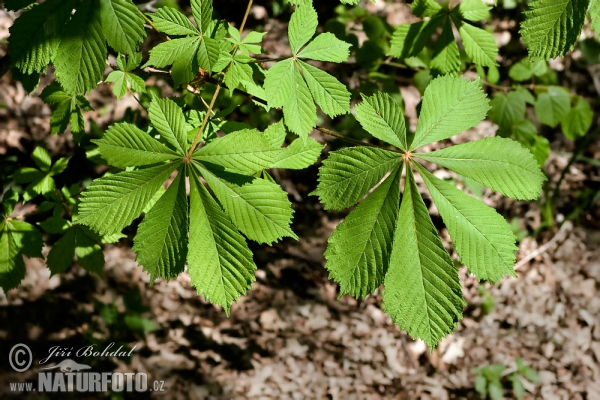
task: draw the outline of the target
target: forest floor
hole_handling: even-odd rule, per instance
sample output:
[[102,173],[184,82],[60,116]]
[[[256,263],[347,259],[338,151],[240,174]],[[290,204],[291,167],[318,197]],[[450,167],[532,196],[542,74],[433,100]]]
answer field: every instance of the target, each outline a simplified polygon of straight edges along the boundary
[[[251,244],[259,268],[251,291],[232,306],[230,317],[197,295],[186,273],[169,282],[160,281],[150,286],[149,277],[136,263],[127,241],[105,247],[106,266],[103,278],[87,274],[77,263],[67,274],[51,277],[42,260],[26,260],[27,276],[20,287],[0,297],[0,347],[4,357],[10,343],[27,342],[38,361],[53,346],[73,347],[119,340],[136,347],[129,363],[117,359],[92,365],[95,371],[147,372],[152,379],[165,380],[163,399],[302,399],[306,398],[359,399],[417,398],[424,399],[476,398],[474,368],[494,363],[506,364],[505,375],[515,370],[515,358],[520,357],[541,376],[540,384],[525,383],[525,398],[564,399],[600,399],[600,232],[597,221],[582,227],[567,222],[561,229],[545,230],[535,237],[527,236],[519,243],[517,278],[507,278],[495,285],[479,283],[462,266],[460,275],[468,305],[455,333],[447,338],[431,353],[423,342],[411,338],[395,326],[381,308],[381,296],[379,292],[359,302],[347,296],[337,300],[337,285],[328,279],[322,256],[330,233],[346,214],[326,212],[310,194],[316,184],[317,165],[300,172],[283,172],[276,178],[289,193],[295,210],[294,228],[301,240],[285,240],[270,247]],[[43,141],[52,155],[67,154],[75,148],[68,134],[47,138],[50,110],[38,97],[30,97],[7,73],[0,82],[0,131],[0,156],[17,151],[27,154],[35,143]],[[144,338],[110,321],[101,304],[115,304],[122,315],[128,312],[123,298],[138,291],[146,310],[142,314],[156,325]],[[533,231],[540,225],[540,210],[536,202],[516,202],[485,190],[483,200],[519,222],[521,229]],[[102,87],[91,97],[94,108],[105,112],[87,114],[101,126],[137,104],[128,96],[116,103],[108,87]],[[576,162],[567,172],[560,192],[563,203],[574,200],[577,190],[586,179],[598,179],[598,171]],[[559,134],[552,139],[553,151],[544,168],[551,182],[556,182],[573,149]],[[0,365],[0,398],[8,397],[8,383],[34,378],[37,367],[24,374],[15,373],[3,359]],[[450,140],[457,143],[494,134],[495,127],[487,122]],[[418,92],[412,86],[401,87],[409,115],[414,121]],[[6,13],[0,11],[0,39],[5,39],[11,22]],[[590,143],[589,156],[600,160],[600,140]],[[445,230],[441,230],[445,246],[451,251],[451,243]],[[441,220],[432,207],[433,222]],[[330,139],[314,134],[324,144]],[[0,44],[0,57],[7,47]],[[506,396],[512,395],[507,384]]]

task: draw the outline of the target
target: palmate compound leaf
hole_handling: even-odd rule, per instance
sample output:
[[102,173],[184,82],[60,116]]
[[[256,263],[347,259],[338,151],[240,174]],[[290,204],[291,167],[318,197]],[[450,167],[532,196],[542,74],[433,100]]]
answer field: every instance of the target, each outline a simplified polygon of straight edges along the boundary
[[466,194],[450,183],[441,180],[430,173],[423,167],[416,163],[416,167],[424,181],[441,216],[447,228],[462,263],[468,267],[470,272],[481,279],[495,283],[507,275],[516,276],[513,269],[515,261],[515,237],[511,229],[502,216],[482,202]]
[[558,56],[562,56],[573,47],[581,32],[582,27],[585,21],[587,10],[590,0],[534,0],[529,3],[529,7],[525,14],[525,20],[521,25],[520,34],[528,49],[530,58],[541,58],[547,60]]
[[265,93],[270,108],[282,108],[286,126],[294,133],[302,137],[306,137],[315,125],[317,118],[317,112],[315,102],[320,106],[323,112],[332,117],[349,112],[350,94],[345,86],[332,76],[325,72],[301,60],[301,58],[333,62],[342,62],[348,59],[350,45],[338,39],[334,35],[326,33],[319,35],[303,49],[299,51],[316,33],[317,13],[311,5],[298,7],[292,16],[289,27],[289,36],[293,57],[276,63],[267,71],[264,84]]
[[406,151],[407,145],[406,129],[403,112],[399,104],[386,93],[379,92],[369,97],[363,96],[363,102],[355,107],[355,115],[357,120],[365,130],[375,137]]
[[212,20],[212,0],[192,0],[192,13],[196,22],[197,29],[179,10],[163,8],[149,16],[168,34],[182,36],[159,44],[150,51],[150,57],[144,67],[151,65],[160,68],[172,65],[171,72],[175,87],[190,81],[196,76],[199,67],[211,73],[218,62],[221,51],[221,44],[220,40],[226,33],[224,26],[217,21]]
[[183,168],[169,187],[147,214],[139,226],[134,241],[133,251],[137,254],[137,261],[150,274],[151,282],[159,278],[169,279],[177,277],[184,269],[187,253],[188,215],[188,203],[186,191],[185,169]]
[[349,148],[331,152],[319,170],[319,183],[316,190],[310,194],[319,196],[319,201],[324,204],[326,209],[341,210],[349,207],[355,204],[390,171],[401,162],[401,154],[373,147],[360,147],[356,148]]
[[412,170],[408,168],[404,193],[398,217],[389,267],[384,281],[385,289],[383,295],[384,309],[401,329],[406,330],[411,336],[420,338],[432,348],[445,336],[451,333],[462,316],[462,311],[466,304],[463,297],[457,270],[445,249],[431,220],[427,209],[415,183]]
[[352,211],[336,228],[329,239],[327,249],[324,255],[327,261],[325,266],[329,271],[329,277],[340,284],[340,295],[349,294],[355,297],[366,297],[382,284],[388,268],[400,196],[400,174],[402,170],[402,162],[395,167],[387,178]]
[[203,296],[208,300],[223,307],[228,315],[232,303],[251,288],[251,283],[255,280],[254,273],[256,266],[252,259],[252,253],[248,248],[244,238],[197,178],[193,176],[190,180],[190,216],[188,263],[188,270],[192,283]]
[[413,150],[430,143],[448,138],[477,125],[485,117],[489,108],[489,100],[476,81],[469,82],[461,78],[450,76],[443,76],[432,80],[425,91],[420,115],[413,141],[410,145],[410,149]]
[[74,222],[86,225],[103,235],[112,234],[119,232],[141,214],[145,206],[159,189],[165,181],[177,167],[179,163],[171,163],[158,165],[142,169],[121,172],[94,180],[82,194],[82,200],[79,206],[79,215]]
[[250,239],[262,243],[271,244],[285,236],[299,239],[290,228],[293,212],[286,193],[277,184],[258,178],[250,178],[243,176],[231,176],[233,182],[221,179],[214,173],[199,164],[201,175],[206,181],[221,205],[236,227]]
[[543,182],[547,179],[540,169],[532,154],[517,142],[510,139],[499,137],[489,137],[484,139],[457,145],[428,153],[415,153],[415,157],[441,165],[454,171],[459,174],[476,181],[511,198],[529,200],[537,198],[540,194]]

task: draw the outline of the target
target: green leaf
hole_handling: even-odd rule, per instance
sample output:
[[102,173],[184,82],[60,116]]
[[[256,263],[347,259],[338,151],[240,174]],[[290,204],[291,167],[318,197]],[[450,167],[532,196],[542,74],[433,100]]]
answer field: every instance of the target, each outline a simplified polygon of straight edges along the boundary
[[53,245],[48,254],[47,261],[47,266],[50,270],[52,275],[54,275],[66,272],[68,268],[72,265],[76,245],[75,238],[75,227],[67,230],[65,234]]
[[451,24],[450,19],[446,19],[442,32],[440,36],[435,43],[433,49],[433,53],[430,65],[431,70],[436,74],[450,74],[458,72],[460,69],[460,52],[453,33],[453,29]]
[[212,198],[195,176],[190,179],[190,222],[188,264],[188,269],[192,284],[197,288],[199,294],[204,295],[207,300],[223,307],[228,315],[233,302],[251,288],[251,283],[255,280],[254,273],[256,266],[252,259],[252,253],[248,248],[244,239],[226,215]]
[[107,52],[103,37],[99,0],[90,0],[81,4],[71,19],[64,28],[68,35],[63,35],[53,60],[57,79],[68,94],[85,94],[95,87],[102,77],[106,64]]
[[286,193],[278,185],[259,178],[254,178],[248,183],[235,184],[218,179],[215,175],[206,169],[202,169],[201,173],[219,201],[221,205],[236,227],[250,239],[262,243],[271,244],[285,236],[297,239],[297,237],[290,228],[293,212]]
[[210,25],[212,19],[213,7],[213,0],[191,0],[192,13],[198,27],[201,32],[206,32]]
[[49,171],[52,164],[50,155],[47,150],[42,147],[37,146],[31,155],[33,160],[40,170],[45,172]]
[[181,154],[185,154],[188,148],[186,122],[182,109],[171,99],[162,99],[155,97],[152,101],[148,110],[148,115],[152,124],[165,140],[172,147]]
[[14,241],[13,236],[5,226],[0,232],[0,286],[5,293],[12,289],[16,288],[25,276],[25,265],[21,254]]
[[316,163],[324,146],[312,138],[308,138],[305,140],[297,139],[279,153],[270,168],[290,169],[299,170],[307,168]]
[[40,231],[32,225],[26,222],[14,219],[6,222],[8,228],[17,247],[21,253],[29,258],[44,258],[42,254],[42,250],[44,243]]
[[515,245],[515,237],[510,227],[502,216],[482,202],[466,194],[451,184],[437,178],[417,163],[416,165],[446,226],[461,260],[477,278],[495,283],[507,275],[517,276],[514,272],[515,252],[518,248]]
[[415,153],[416,157],[441,165],[454,171],[459,174],[472,179],[492,189],[500,192],[506,196],[518,199],[531,200],[536,198],[540,195],[542,182],[546,179],[532,155],[518,143],[510,139],[498,137],[489,137],[484,139],[453,146],[440,150],[428,153]]
[[198,63],[197,58],[199,54],[200,47],[204,40],[195,37],[190,44],[173,63],[171,70],[174,86],[177,87],[184,83],[190,82],[196,74]]
[[528,49],[530,57],[548,59],[563,55],[573,47],[581,32],[590,0],[534,0],[529,3],[529,7],[525,13],[525,20],[521,25],[520,34]]
[[284,143],[286,136],[286,130],[283,121],[279,121],[279,122],[269,125],[265,131],[264,131],[263,135],[267,141],[270,147],[279,148]]
[[193,159],[209,165],[211,164],[223,167],[225,171],[250,175],[270,166],[278,155],[281,149],[272,147],[262,133],[256,130],[241,130],[229,134],[223,137],[214,140],[197,151],[193,155]]
[[591,3],[589,11],[591,18],[591,26],[599,37],[600,37],[600,1],[598,0],[592,0]]
[[522,400],[524,395],[525,389],[523,384],[519,377],[512,375],[510,379],[515,396],[518,400]]
[[156,13],[150,14],[150,16],[157,30],[168,35],[198,35],[199,33],[195,26],[190,22],[188,18],[175,8],[169,7],[161,7]]
[[571,140],[575,140],[577,138],[585,135],[589,130],[592,124],[594,115],[590,105],[588,101],[581,97],[577,97],[575,104],[563,118],[561,121],[562,130],[565,136]]
[[100,0],[100,8],[102,24],[102,29],[109,45],[119,53],[132,54],[136,52],[139,44],[141,43],[146,35],[144,27],[144,21],[139,13],[137,8],[131,0]]
[[335,34],[329,33],[321,33],[304,48],[298,53],[298,57],[321,61],[340,63],[348,60],[351,44],[345,42],[336,38]]
[[199,44],[198,53],[197,52],[198,61],[198,65],[202,68],[209,72],[212,72],[215,65],[218,62],[220,50],[220,45],[218,41],[209,37],[203,37]]
[[340,296],[348,293],[355,297],[366,297],[382,284],[388,268],[395,225],[397,219],[400,196],[399,184],[402,167],[400,162],[389,176],[338,225],[329,239],[327,249],[324,255],[327,261],[325,266],[330,272],[329,277],[340,284]]
[[121,168],[147,165],[158,163],[164,163],[177,157],[177,153],[153,138],[132,124],[126,123],[118,123],[108,128],[102,139],[92,140],[99,148],[100,153],[109,165]]
[[151,65],[156,67],[161,68],[171,65],[185,53],[188,49],[197,45],[198,37],[186,37],[184,38],[172,39],[172,40],[160,43],[150,50],[149,54],[150,54],[149,60],[142,67],[144,68]]
[[524,59],[516,63],[510,67],[509,72],[509,77],[516,81],[526,81],[530,79],[534,76],[541,76],[547,73],[548,69],[547,62],[543,60],[533,61]]
[[335,78],[326,72],[304,62],[299,61],[304,78],[315,101],[323,111],[326,114],[332,118],[338,115],[349,113],[350,101],[351,96],[346,87]]
[[45,221],[40,222],[39,225],[43,229],[48,233],[53,234],[62,234],[70,227],[70,223],[66,219],[59,217],[53,217],[55,216],[47,218]]
[[44,70],[49,63],[60,41],[60,34],[66,22],[70,17],[75,1],[66,0],[48,0],[43,3],[35,6],[21,14],[9,29],[9,50],[12,64],[25,74],[30,74]]
[[121,71],[114,71],[109,74],[105,80],[105,83],[114,83],[113,88],[113,92],[118,99],[124,96],[127,92],[128,87],[126,80],[126,74]]
[[518,141],[531,152],[540,166],[543,166],[550,153],[550,145],[548,139],[542,136],[538,135],[536,126],[531,120],[527,119],[516,123],[512,128],[512,135],[514,139]]
[[90,230],[81,226],[76,229],[75,238],[76,247],[75,248],[75,253],[79,263],[86,271],[95,273],[98,275],[102,275],[103,268],[105,263],[104,255],[101,247],[96,241],[86,234]]
[[534,107],[537,119],[542,123],[548,125],[553,128],[557,126],[562,119],[569,112],[571,103],[570,98],[569,91],[561,87],[553,86],[549,86],[547,92],[539,94]]
[[319,201],[325,205],[325,209],[341,210],[355,204],[391,170],[401,162],[401,154],[372,147],[359,147],[357,148],[348,148],[331,152],[319,170],[319,183],[316,190],[311,194],[319,196]]
[[295,64],[290,58],[276,63],[267,71],[264,84],[269,107],[274,108],[282,107],[287,103],[289,98],[292,96],[294,81],[293,77],[294,75],[293,71],[295,67]]
[[482,29],[455,19],[455,20],[465,51],[474,63],[481,66],[493,66],[497,65],[496,58],[498,54],[498,46],[492,34]]
[[499,125],[501,131],[509,131],[511,127],[519,121],[523,119],[526,109],[525,99],[516,92],[512,91],[507,94],[499,92],[494,93],[492,100],[490,102],[491,109],[488,116],[491,121]]
[[485,94],[481,89],[477,81],[468,82],[460,77],[444,76],[433,79],[425,91],[422,105],[422,109],[413,141],[410,146],[411,150],[433,142],[448,138],[477,125],[485,117],[489,107],[489,102]]
[[393,34],[391,41],[391,45],[388,54],[401,59],[415,56],[422,51],[433,34],[443,23],[444,19],[438,16],[434,16],[431,20],[401,25]]
[[440,5],[434,0],[415,0],[409,5],[412,10],[413,14],[418,17],[430,17],[438,13],[442,9]]
[[457,271],[443,245],[429,216],[428,210],[421,197],[413,177],[410,167],[407,171],[406,185],[398,217],[389,267],[384,283],[385,287],[383,298],[384,309],[398,326],[415,338],[419,338],[432,348],[445,336],[452,333],[458,322],[462,317],[462,311],[466,304],[463,298]]
[[74,222],[86,225],[103,235],[117,233],[132,222],[134,218],[138,217],[146,205],[165,181],[177,167],[178,163],[166,164],[133,171],[126,171],[94,180],[82,194],[82,200],[78,207],[79,215]]
[[472,21],[477,21],[485,19],[489,16],[489,12],[491,7],[481,1],[483,0],[463,0],[458,6],[458,12],[464,19]]
[[147,214],[138,229],[134,242],[133,250],[137,255],[137,260],[150,275],[151,283],[158,278],[170,279],[177,277],[184,269],[187,254],[188,212],[188,205],[186,191],[186,181],[184,172],[179,171],[178,175],[166,191]]
[[[291,71],[292,75],[292,88],[291,95],[283,107],[284,121],[290,131],[301,137],[306,137],[315,125],[317,118],[317,114],[316,107],[313,101],[308,87],[301,74],[295,66]],[[332,100],[324,96],[322,100],[324,105],[335,107],[334,101],[328,102],[324,99]]]
[[293,54],[297,54],[300,49],[314,36],[318,23],[318,17],[316,12],[312,5],[297,7],[293,14],[292,14],[288,28],[288,33],[290,45]]
[[407,149],[406,127],[403,113],[399,103],[390,97],[387,93],[378,92],[370,97],[362,96],[363,102],[355,107],[355,117],[362,127],[373,136],[397,147],[403,150]]

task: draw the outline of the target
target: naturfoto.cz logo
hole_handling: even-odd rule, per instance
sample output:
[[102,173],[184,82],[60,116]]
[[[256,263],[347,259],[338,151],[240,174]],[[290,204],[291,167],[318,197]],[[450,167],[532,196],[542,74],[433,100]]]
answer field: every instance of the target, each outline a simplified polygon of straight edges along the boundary
[[[10,392],[79,392],[86,393],[115,392],[133,392],[164,391],[164,381],[154,380],[150,386],[147,374],[142,372],[137,373],[129,372],[97,372],[89,371],[91,367],[67,358],[53,365],[39,369],[37,382],[30,382],[10,383]],[[131,355],[132,349],[129,353],[122,351],[122,347],[114,351],[110,351],[115,344],[113,342],[102,351],[95,351],[93,346],[87,346],[74,352],[72,348],[61,348],[57,346],[50,349],[49,356],[39,361],[42,365],[53,357],[60,356],[69,356],[73,354],[77,356],[122,356]],[[29,369],[33,362],[33,354],[27,345],[20,343],[11,348],[9,355],[9,364],[16,372],[23,372]]]

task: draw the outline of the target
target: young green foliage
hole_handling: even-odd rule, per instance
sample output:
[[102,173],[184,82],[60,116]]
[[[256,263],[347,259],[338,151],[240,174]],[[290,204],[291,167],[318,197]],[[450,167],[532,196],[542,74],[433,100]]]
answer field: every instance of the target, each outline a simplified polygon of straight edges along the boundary
[[23,201],[28,201],[39,195],[47,195],[55,190],[55,183],[53,177],[63,172],[67,166],[71,157],[61,158],[53,164],[49,153],[43,147],[37,147],[32,154],[32,158],[38,168],[28,167],[20,168],[13,176],[16,182],[29,184],[25,189],[23,196]]
[[85,132],[85,123],[83,113],[85,111],[92,111],[93,109],[87,99],[81,95],[70,95],[64,91],[56,82],[44,88],[40,96],[44,102],[52,106],[53,110],[50,120],[51,134],[63,134],[69,125],[76,141],[80,142]]
[[[270,244],[286,236],[297,238],[290,228],[293,210],[285,192],[276,184],[254,176],[265,169],[283,165],[302,168],[316,161],[322,146],[310,141],[281,148],[282,139],[274,141],[275,131],[281,131],[282,126],[275,126],[265,133],[254,130],[237,131],[213,140],[188,156],[191,144],[187,134],[189,130],[182,110],[172,100],[154,98],[148,110],[150,121],[160,136],[159,141],[131,124],[123,123],[113,125],[101,139],[95,140],[101,155],[112,166],[128,169],[96,180],[83,192],[75,222],[88,226],[102,235],[118,233],[146,210],[144,219],[139,226],[133,247],[138,261],[150,274],[152,281],[159,278],[170,279],[183,272],[186,261],[193,284],[208,298],[228,311],[232,302],[244,293],[254,279],[253,272],[256,267],[241,232],[249,239]],[[176,172],[176,176],[166,191],[150,207],[146,208],[167,179]],[[189,203],[185,181],[189,179],[192,188]],[[214,199],[201,182],[202,177],[213,192]],[[68,238],[69,250],[73,247],[73,238]]]
[[144,80],[131,71],[138,67],[141,63],[142,55],[141,53],[132,53],[126,58],[122,55],[117,56],[117,67],[120,69],[110,73],[105,80],[105,83],[113,83],[113,92],[118,99],[124,96],[129,90],[133,92],[144,93],[146,90],[146,86]]
[[177,38],[162,43],[154,47],[150,52],[150,57],[144,67],[151,65],[159,68],[171,66],[171,73],[175,86],[190,82],[197,75],[199,68],[209,72],[213,72],[222,52],[228,52],[229,48],[226,42],[222,41],[227,32],[223,24],[218,21],[212,19],[212,0],[196,0],[191,2],[192,12],[196,25],[192,24],[187,17],[175,8],[165,7],[150,15],[156,29],[166,34]]
[[40,4],[35,3],[18,18],[10,29],[9,46],[12,64],[24,74],[38,74],[44,71],[49,63],[54,63],[56,77],[68,95],[86,94],[101,81],[107,55],[106,43],[118,52],[130,54],[134,53],[145,36],[142,17],[131,0],[48,0]]
[[267,71],[264,87],[269,107],[276,108],[282,108],[286,126],[294,133],[305,138],[316,124],[317,114],[315,103],[321,108],[324,113],[332,117],[349,112],[350,94],[344,85],[331,75],[301,60],[302,59],[339,63],[348,60],[350,44],[337,39],[332,33],[322,33],[318,35],[311,41],[315,34],[318,23],[317,14],[312,4],[299,6],[292,15],[288,29],[288,36],[292,53],[292,57],[278,62]]
[[441,28],[441,34],[433,46],[433,53],[430,63],[430,67],[435,74],[446,74],[458,72],[460,67],[460,52],[453,33],[453,24],[458,31],[465,51],[468,56],[476,65],[491,67],[497,65],[496,59],[498,52],[497,44],[492,34],[473,25],[472,22],[487,18],[491,8],[479,0],[470,0],[462,1],[452,9],[444,8],[433,0],[417,0],[410,4],[414,14],[419,17],[427,17],[428,19],[411,24],[402,25],[394,32],[388,54],[397,58],[404,59],[415,56],[424,48],[432,36]]
[[[341,209],[349,207],[366,197],[335,230],[329,241],[325,255],[330,276],[340,284],[340,295],[347,293],[363,298],[384,283],[384,307],[395,322],[413,336],[421,338],[432,347],[454,329],[465,305],[457,272],[438,235],[416,185],[412,167],[420,174],[447,228],[461,261],[479,278],[495,282],[507,275],[514,275],[515,237],[509,225],[496,211],[431,174],[417,162],[418,158],[442,165],[481,184],[518,199],[531,199],[539,196],[544,177],[531,153],[509,138],[488,138],[428,153],[414,152],[420,147],[455,135],[478,124],[489,109],[488,101],[477,82],[469,82],[459,77],[444,76],[433,80],[425,92],[419,121],[412,140],[407,133],[401,108],[388,96],[380,93],[367,97],[355,109],[357,121],[372,135],[398,148],[398,152],[368,147],[344,149],[332,152],[319,170],[319,185],[314,193],[329,209]],[[406,179],[403,198],[398,211],[400,172],[406,165]]]

